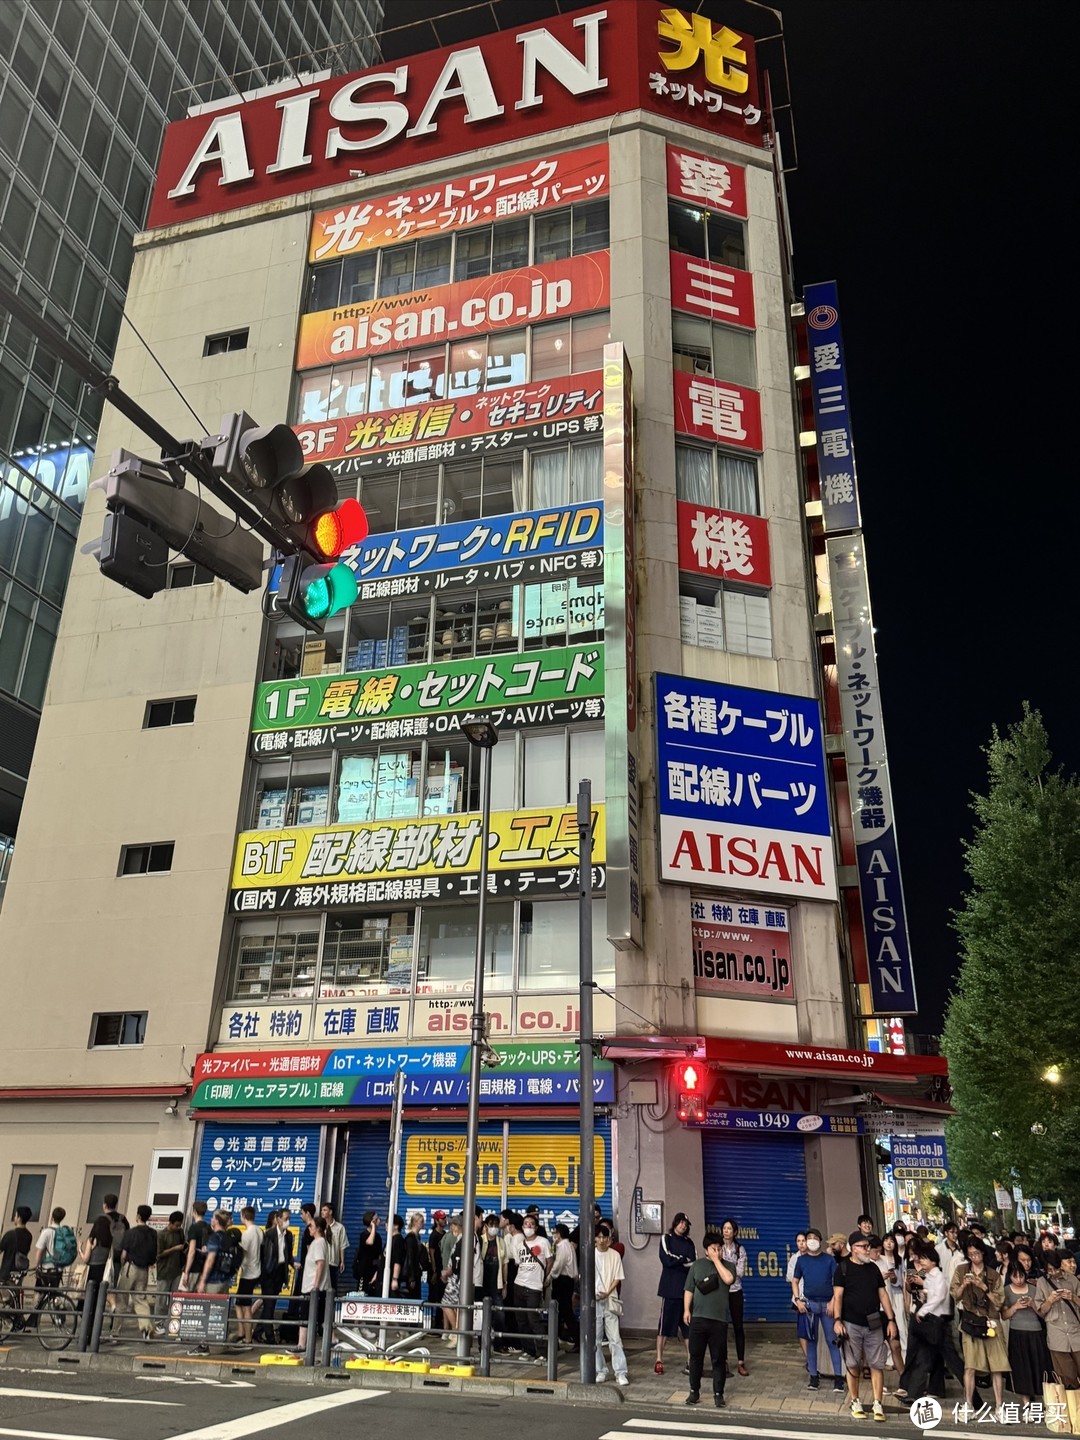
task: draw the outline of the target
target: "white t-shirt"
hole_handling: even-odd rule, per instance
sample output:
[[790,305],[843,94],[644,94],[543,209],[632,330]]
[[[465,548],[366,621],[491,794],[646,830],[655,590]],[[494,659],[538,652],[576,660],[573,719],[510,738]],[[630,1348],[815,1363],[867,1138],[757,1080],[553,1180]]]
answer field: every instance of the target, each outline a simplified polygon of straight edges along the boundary
[[595,1252],[595,1286],[597,1297],[603,1292],[611,1292],[617,1284],[625,1278],[622,1257],[618,1252],[612,1249],[602,1253],[598,1248]]
[[328,1248],[326,1242],[321,1236],[310,1241],[305,1258],[301,1288],[303,1294],[309,1294],[315,1286],[316,1266],[319,1260],[327,1262],[324,1266],[322,1281],[318,1288],[325,1291],[329,1286]]
[[537,1235],[527,1237],[522,1234],[515,1237],[512,1254],[518,1266],[515,1284],[534,1291],[543,1291],[546,1275],[546,1264],[552,1253],[550,1242],[544,1237]]
[[245,1225],[240,1238],[240,1247],[242,1254],[240,1278],[248,1280],[258,1278],[261,1272],[261,1233],[255,1225]]
[[[789,1286],[793,1280],[795,1267],[804,1252],[800,1252],[797,1248],[790,1256],[787,1263],[786,1274],[786,1278]],[[804,1295],[804,1283],[801,1277],[799,1283],[799,1291],[800,1297]]]
[[42,1228],[35,1244],[35,1250],[42,1252],[42,1265],[48,1265],[51,1252],[55,1243],[56,1228],[50,1225]]

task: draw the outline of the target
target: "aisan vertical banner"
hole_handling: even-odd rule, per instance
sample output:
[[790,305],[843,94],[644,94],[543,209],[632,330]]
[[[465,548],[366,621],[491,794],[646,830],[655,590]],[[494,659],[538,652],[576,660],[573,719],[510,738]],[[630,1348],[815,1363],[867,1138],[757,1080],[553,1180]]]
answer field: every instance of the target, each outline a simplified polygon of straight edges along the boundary
[[862,913],[865,931],[873,1014],[889,1016],[917,1014],[916,992],[906,918],[882,713],[863,536],[858,534],[827,538],[826,547],[832,601],[838,680]]
[[632,376],[621,343],[604,346],[604,568],[606,665],[605,676],[607,868],[607,921],[609,942],[618,949],[640,948],[642,919],[639,859],[639,813],[634,480]]

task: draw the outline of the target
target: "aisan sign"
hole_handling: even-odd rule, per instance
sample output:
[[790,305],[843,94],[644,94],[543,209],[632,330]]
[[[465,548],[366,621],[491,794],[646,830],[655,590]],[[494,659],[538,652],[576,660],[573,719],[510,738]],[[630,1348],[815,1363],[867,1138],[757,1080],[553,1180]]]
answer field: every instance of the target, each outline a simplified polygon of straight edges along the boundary
[[620,1],[481,37],[476,42],[288,90],[269,92],[178,121],[167,128],[148,225],[154,228],[438,160],[640,108],[761,146],[764,141],[752,40],[721,24],[642,0]]

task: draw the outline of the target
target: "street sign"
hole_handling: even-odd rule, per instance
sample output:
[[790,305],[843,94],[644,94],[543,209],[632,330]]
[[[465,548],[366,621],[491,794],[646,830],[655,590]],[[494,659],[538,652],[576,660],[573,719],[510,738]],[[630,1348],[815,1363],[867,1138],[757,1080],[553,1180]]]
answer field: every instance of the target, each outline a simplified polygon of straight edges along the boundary
[[1028,1200],[1028,1205],[1031,1212],[1036,1215],[1041,1213],[1043,1208],[1041,1199],[1036,1198],[1032,1198]]
[[918,1138],[891,1137],[890,1145],[894,1175],[897,1179],[923,1181],[941,1181],[948,1178],[947,1162],[944,1135]]

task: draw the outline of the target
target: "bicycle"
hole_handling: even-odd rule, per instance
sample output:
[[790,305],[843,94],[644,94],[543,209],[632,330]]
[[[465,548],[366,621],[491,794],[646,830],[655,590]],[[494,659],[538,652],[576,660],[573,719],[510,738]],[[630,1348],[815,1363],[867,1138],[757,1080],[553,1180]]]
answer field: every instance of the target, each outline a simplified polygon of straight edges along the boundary
[[[67,1348],[75,1338],[78,1330],[78,1316],[75,1304],[67,1294],[57,1289],[31,1291],[36,1300],[28,1306],[24,1280],[13,1276],[0,1289],[0,1343],[13,1334],[35,1330],[39,1342],[44,1349],[60,1351]],[[38,1284],[42,1284],[42,1274],[38,1270],[36,1277]],[[57,1282],[63,1277],[57,1272]]]

